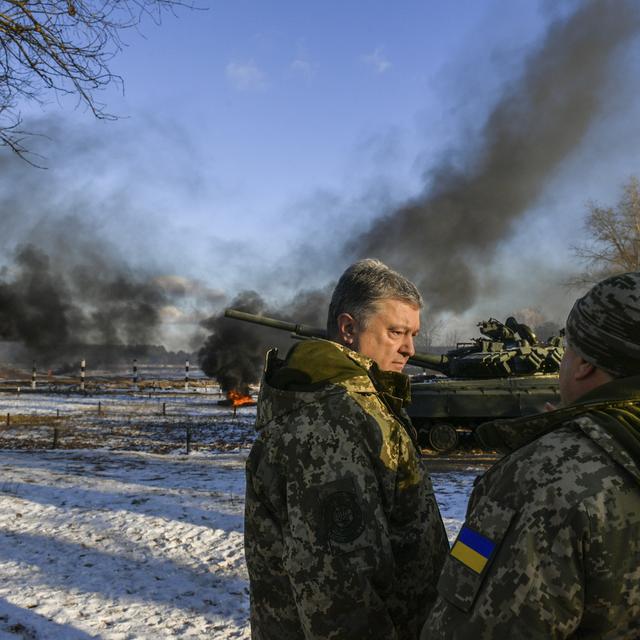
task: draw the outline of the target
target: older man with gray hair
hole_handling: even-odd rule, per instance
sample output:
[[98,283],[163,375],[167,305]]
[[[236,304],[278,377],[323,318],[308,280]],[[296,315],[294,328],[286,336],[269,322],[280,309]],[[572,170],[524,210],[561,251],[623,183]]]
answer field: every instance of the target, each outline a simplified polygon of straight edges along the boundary
[[612,276],[596,285],[572,307],[566,325],[567,346],[560,369],[561,408],[542,415],[482,425],[476,432],[484,444],[510,453],[485,474],[474,487],[465,522],[447,560],[438,586],[439,598],[422,633],[422,639],[536,638],[565,639],[640,638],[640,272]]
[[421,297],[412,283],[377,260],[366,259],[351,265],[340,278],[331,300],[327,324],[328,340],[309,340],[294,346],[284,361],[268,355],[258,404],[257,437],[247,463],[245,548],[251,586],[251,622],[253,639],[416,640],[435,595],[435,585],[449,546],[428,474],[421,466],[415,432],[403,408],[409,397],[409,379],[401,371],[414,351],[413,340],[419,330]]

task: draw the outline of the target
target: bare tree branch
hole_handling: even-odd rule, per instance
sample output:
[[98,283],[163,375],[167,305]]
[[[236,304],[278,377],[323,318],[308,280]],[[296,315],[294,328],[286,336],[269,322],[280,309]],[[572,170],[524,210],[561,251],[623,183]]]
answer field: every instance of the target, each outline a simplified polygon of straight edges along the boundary
[[445,328],[445,322],[443,318],[423,310],[421,313],[421,329],[415,341],[417,350],[428,351],[439,339],[443,329]]
[[583,244],[572,247],[573,253],[584,265],[584,271],[567,284],[580,286],[592,284],[610,275],[632,271],[640,271],[640,183],[636,177],[631,177],[623,186],[623,195],[615,207],[603,208],[592,202],[587,203],[588,214],[585,223],[585,229],[589,237]]
[[159,25],[163,13],[181,6],[194,7],[183,0],[0,0],[0,146],[6,146],[25,159],[28,152],[25,140],[29,133],[21,129],[20,104],[27,102],[43,103],[45,96],[51,93],[74,95],[99,119],[116,119],[96,97],[98,92],[113,83],[121,83],[123,79],[110,71],[110,61],[123,48],[122,31],[137,27],[146,16]]

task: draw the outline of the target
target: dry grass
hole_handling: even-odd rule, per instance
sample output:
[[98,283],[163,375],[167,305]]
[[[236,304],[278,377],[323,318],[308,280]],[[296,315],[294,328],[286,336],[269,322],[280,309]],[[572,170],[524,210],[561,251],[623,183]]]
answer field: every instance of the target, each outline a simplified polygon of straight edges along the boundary
[[3,417],[0,423],[0,430],[5,430],[9,428],[22,427],[45,426],[57,426],[63,423],[65,419],[64,417],[41,415],[17,414],[8,414]]

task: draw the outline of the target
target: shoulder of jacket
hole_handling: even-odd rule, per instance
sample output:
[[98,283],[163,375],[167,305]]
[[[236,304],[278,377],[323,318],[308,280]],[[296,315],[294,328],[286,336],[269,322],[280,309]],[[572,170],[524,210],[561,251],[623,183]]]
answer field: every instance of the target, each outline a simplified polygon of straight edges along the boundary
[[328,425],[349,424],[355,421],[359,421],[367,411],[362,405],[359,394],[351,390],[348,385],[340,383],[328,385],[321,390],[310,392],[282,392],[274,388],[258,407],[259,420],[257,423],[259,430],[276,428],[285,432],[313,431],[323,424]]
[[[614,409],[587,413],[575,418],[574,422],[586,438],[606,454],[613,463],[611,475],[619,475],[621,471],[620,467],[633,477],[637,484],[640,485],[640,468],[638,464],[638,441],[632,435],[632,427],[628,424],[624,425],[618,422],[621,409],[617,407]],[[622,409],[626,421],[638,420],[637,406],[635,415],[629,415]],[[620,433],[615,432],[621,432],[631,440],[626,443],[629,449],[619,441]],[[635,452],[635,458],[630,452]]]
[[555,487],[551,494],[561,496],[559,501],[565,509],[574,499],[578,501],[596,487],[602,474],[610,464],[605,453],[570,420],[502,458],[479,479],[476,485],[480,493],[488,492],[495,496],[502,495],[515,503],[538,502],[542,505],[549,500],[548,492],[550,487]]

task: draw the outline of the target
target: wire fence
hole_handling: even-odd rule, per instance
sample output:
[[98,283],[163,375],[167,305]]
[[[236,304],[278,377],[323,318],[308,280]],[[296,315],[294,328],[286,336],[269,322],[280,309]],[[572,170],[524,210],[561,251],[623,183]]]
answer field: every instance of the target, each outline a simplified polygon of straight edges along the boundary
[[249,445],[253,441],[255,409],[252,405],[233,406],[224,401],[216,401],[213,393],[206,398],[203,394],[166,396],[128,392],[114,397],[82,395],[64,397],[54,394],[31,395],[27,398],[10,398],[5,394],[0,394],[0,448],[103,448],[150,451],[159,453],[178,452],[189,454],[194,450],[227,450]]

